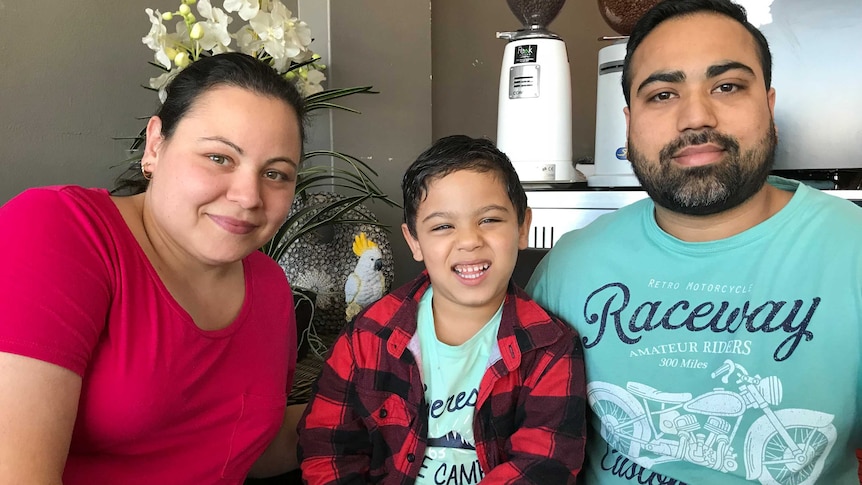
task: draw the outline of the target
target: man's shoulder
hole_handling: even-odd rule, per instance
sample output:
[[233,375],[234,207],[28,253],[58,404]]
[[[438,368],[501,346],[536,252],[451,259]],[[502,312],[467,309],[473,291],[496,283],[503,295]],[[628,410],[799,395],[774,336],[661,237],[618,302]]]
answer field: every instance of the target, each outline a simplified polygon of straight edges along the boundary
[[578,341],[578,334],[576,330],[537,302],[523,290],[515,285],[513,294],[516,305],[516,314],[517,318],[513,325],[532,335],[532,339],[536,344],[540,343],[544,346],[563,341]]
[[799,182],[778,179],[779,184],[774,181],[775,177],[770,177],[770,183],[780,189],[794,192],[793,199],[799,199],[793,219],[797,223],[807,225],[815,225],[822,231],[832,232],[837,231],[848,236],[852,234],[862,237],[862,207],[834,192],[826,192],[805,185]]
[[622,230],[627,234],[631,234],[633,230],[645,222],[645,217],[651,215],[654,209],[654,204],[651,199],[645,198],[600,216],[586,226],[565,233],[555,245],[554,248],[593,246],[601,246],[608,242],[617,240],[619,234]]

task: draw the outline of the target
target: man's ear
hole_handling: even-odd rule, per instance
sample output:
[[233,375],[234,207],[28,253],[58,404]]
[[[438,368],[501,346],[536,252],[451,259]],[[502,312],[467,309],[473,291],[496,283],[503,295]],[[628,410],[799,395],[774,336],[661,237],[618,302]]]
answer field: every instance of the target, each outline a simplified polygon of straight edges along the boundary
[[774,120],[774,109],[776,98],[776,92],[774,87],[770,87],[767,93],[767,100],[771,116]]
[[629,106],[627,106],[623,108],[623,109],[626,125],[626,140],[630,139],[629,138],[630,128],[630,110]]
[[423,262],[424,258],[422,254],[421,247],[417,239],[412,236],[406,223],[402,223],[401,227],[403,236],[411,251],[413,256],[414,260],[418,262]]

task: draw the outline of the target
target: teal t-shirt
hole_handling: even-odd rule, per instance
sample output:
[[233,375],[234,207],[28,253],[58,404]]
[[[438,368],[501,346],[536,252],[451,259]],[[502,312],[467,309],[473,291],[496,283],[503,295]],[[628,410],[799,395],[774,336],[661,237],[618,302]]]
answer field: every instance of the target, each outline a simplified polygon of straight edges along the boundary
[[502,314],[502,305],[490,320],[472,337],[461,345],[453,346],[438,341],[435,329],[432,306],[433,288],[429,287],[420,300],[418,312],[417,330],[420,344],[422,372],[426,401],[429,406],[429,414],[427,447],[421,470],[417,478],[417,484],[427,484],[456,483],[460,485],[477,484],[485,476],[477,457],[473,432],[473,421],[481,380],[489,366],[491,351],[495,344]]
[[539,265],[526,289],[535,300],[577,328],[584,343],[591,425],[584,476],[587,485],[603,484],[826,484],[831,485],[858,484],[855,448],[860,447],[860,359],[862,344],[862,208],[789,180],[771,177],[768,183],[795,193],[789,203],[771,218],[740,234],[716,242],[686,243],[667,234],[656,225],[652,200],[643,200],[600,218],[585,228],[565,235]]

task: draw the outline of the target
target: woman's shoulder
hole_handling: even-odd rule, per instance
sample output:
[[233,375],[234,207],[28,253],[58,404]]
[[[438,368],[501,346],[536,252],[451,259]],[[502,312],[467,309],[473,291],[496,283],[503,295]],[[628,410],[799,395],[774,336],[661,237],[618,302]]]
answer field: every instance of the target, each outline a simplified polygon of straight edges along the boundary
[[282,288],[289,288],[287,277],[283,268],[277,262],[260,250],[253,252],[244,258],[244,264],[246,268],[250,269],[253,277],[266,283],[267,286],[277,285],[276,287],[284,285]]
[[0,207],[0,239],[9,244],[14,244],[22,249],[30,247],[29,251],[39,251],[45,247],[54,245],[76,254],[85,249],[101,253],[110,252],[120,242],[125,243],[124,232],[116,229],[124,224],[108,192],[103,189],[90,189],[77,186],[52,186],[27,189]]
[[77,208],[86,207],[90,209],[94,207],[101,209],[113,203],[106,189],[86,188],[75,185],[54,185],[27,189],[11,199],[0,208],[4,212],[20,213],[20,212],[36,214],[42,217],[49,217],[57,211],[65,207],[73,211]]

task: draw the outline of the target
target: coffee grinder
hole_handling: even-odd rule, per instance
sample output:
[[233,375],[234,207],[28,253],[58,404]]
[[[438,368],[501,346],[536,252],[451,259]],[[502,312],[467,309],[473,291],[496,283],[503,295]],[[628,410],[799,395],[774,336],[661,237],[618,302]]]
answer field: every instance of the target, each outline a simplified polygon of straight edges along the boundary
[[628,36],[641,16],[661,0],[598,0],[598,6],[602,17],[609,26],[620,35],[602,37],[598,40],[613,43],[600,49],[598,55],[598,69],[594,165],[595,173],[587,178],[587,185],[593,187],[635,187],[640,185],[627,158],[626,127],[623,109],[626,105],[621,85],[623,64],[625,58]]
[[626,133],[626,125],[623,110],[626,105],[621,87],[622,71],[626,50],[627,36],[605,37],[599,40],[610,40],[615,42],[599,50],[598,57],[598,69],[594,166],[594,173],[587,177],[587,185],[591,187],[635,187],[640,185],[627,158]]
[[522,182],[571,182],[575,180],[575,170],[572,160],[572,113],[570,68],[565,44],[561,38],[546,28],[559,12],[566,0],[507,0],[508,6],[522,24],[522,28],[514,32],[498,32],[497,37],[508,41],[503,54],[498,102],[497,145],[511,160]]

